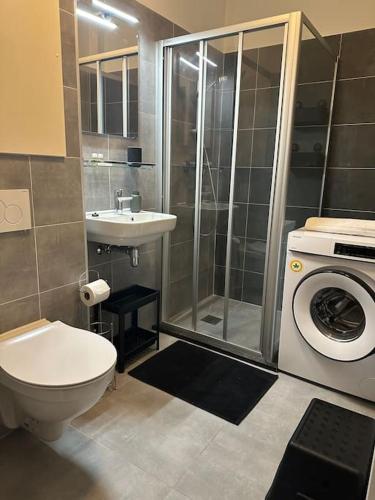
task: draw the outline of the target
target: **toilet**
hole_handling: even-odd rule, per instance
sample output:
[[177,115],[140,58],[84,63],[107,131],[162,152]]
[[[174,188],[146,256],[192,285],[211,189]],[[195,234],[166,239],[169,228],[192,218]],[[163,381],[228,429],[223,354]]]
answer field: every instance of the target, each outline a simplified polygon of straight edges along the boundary
[[31,325],[27,331],[10,335],[4,334],[4,340],[0,337],[0,425],[10,429],[21,427],[28,429],[41,439],[49,441],[56,440],[62,435],[64,428],[71,420],[87,411],[100,399],[113,378],[117,355],[114,346],[106,339],[88,331],[71,327],[59,321],[51,322],[42,320]]

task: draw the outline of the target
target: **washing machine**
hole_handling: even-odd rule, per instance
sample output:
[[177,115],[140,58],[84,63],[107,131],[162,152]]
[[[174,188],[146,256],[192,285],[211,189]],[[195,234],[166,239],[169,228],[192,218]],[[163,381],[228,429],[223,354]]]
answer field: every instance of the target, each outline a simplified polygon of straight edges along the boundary
[[369,237],[309,231],[302,228],[289,233],[286,263],[279,349],[279,369],[307,380],[315,382],[375,402],[375,238]]

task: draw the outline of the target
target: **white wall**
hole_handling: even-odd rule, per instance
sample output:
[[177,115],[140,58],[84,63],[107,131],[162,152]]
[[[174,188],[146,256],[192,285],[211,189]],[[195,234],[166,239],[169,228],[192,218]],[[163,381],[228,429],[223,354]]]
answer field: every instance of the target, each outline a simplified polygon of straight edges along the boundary
[[322,35],[326,35],[375,27],[375,0],[138,0],[143,4],[167,18],[190,31],[194,32],[236,23],[267,17],[298,10],[303,10]]

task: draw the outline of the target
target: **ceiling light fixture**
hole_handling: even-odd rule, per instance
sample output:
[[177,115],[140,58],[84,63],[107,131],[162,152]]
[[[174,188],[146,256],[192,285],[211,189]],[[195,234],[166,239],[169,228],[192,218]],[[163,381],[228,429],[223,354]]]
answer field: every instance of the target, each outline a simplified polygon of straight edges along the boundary
[[[202,56],[204,61],[205,59],[207,63],[214,67],[217,67],[217,64],[212,61],[211,60],[204,56]],[[200,52],[196,52],[196,56],[197,54],[200,58],[201,56]]]
[[180,61],[182,62],[193,69],[199,71],[199,67],[189,61],[183,57],[180,57]]
[[92,0],[92,4],[97,7],[104,10],[104,11],[113,15],[132,24],[136,24],[140,21],[137,18],[126,13],[121,10],[114,7],[103,2],[99,0]]
[[77,8],[76,11],[78,16],[79,16],[86,19],[106,27],[113,30],[117,28],[117,25],[110,21],[110,20],[102,18],[80,8]]

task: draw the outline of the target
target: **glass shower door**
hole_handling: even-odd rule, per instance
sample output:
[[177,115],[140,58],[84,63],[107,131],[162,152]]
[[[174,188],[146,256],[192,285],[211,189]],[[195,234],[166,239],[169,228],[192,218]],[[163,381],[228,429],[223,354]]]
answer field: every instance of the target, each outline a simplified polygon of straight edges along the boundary
[[240,78],[238,124],[236,150],[232,171],[231,201],[232,209],[230,216],[232,221],[228,235],[231,244],[227,249],[227,259],[226,266],[229,284],[227,288],[228,300],[227,305],[226,340],[242,347],[256,351],[260,350],[264,301],[263,286],[265,270],[265,263],[269,233],[268,227],[272,205],[272,195],[273,179],[276,174],[275,154],[280,95],[280,87],[283,57],[284,27],[270,28],[254,33],[245,33],[243,37]]
[[[308,58],[300,64],[301,35],[306,38],[302,25],[308,22],[300,12],[270,18],[163,41],[161,45],[164,57],[164,105],[163,118],[164,208],[178,217],[176,230],[164,236],[163,255],[163,323],[173,332],[251,358],[273,363],[278,337],[278,323],[282,281],[283,250],[288,231],[304,223],[293,216],[308,213],[305,208],[317,210],[321,202],[314,192],[314,207],[295,206],[305,185],[310,196],[310,179],[315,178],[318,188],[324,174],[321,163],[314,168],[295,168],[294,160],[325,161],[324,147],[328,144],[330,121],[306,127],[305,118],[326,116],[332,99],[317,99],[309,90],[313,87],[298,81],[297,69],[303,72]],[[313,33],[324,54],[318,56],[319,62],[328,57],[329,70],[334,66],[334,55],[313,27]],[[294,144],[293,121],[301,122],[297,131],[301,139]],[[305,151],[307,136],[314,141],[314,151]],[[295,110],[296,102],[303,93],[302,109]],[[319,78],[318,91],[326,91],[327,86]],[[315,140],[321,128],[323,140]]]
[[198,221],[195,228],[197,253],[196,301],[195,330],[200,333],[220,340],[224,340],[225,290],[226,239],[228,227],[230,170],[233,141],[235,113],[235,98],[238,44],[239,36],[235,36],[219,38],[202,43],[201,52],[197,56],[198,60],[202,59],[203,90],[201,131],[202,131],[200,180],[196,193],[196,206]]
[[167,290],[168,299],[164,302],[165,314],[169,321],[183,328],[192,329],[193,285],[194,243],[195,199],[196,174],[197,164],[196,160],[197,144],[197,119],[199,68],[196,63],[196,53],[199,49],[199,42],[195,42],[168,49],[167,54],[169,64],[166,68],[166,77],[167,84],[164,98],[166,107],[166,114],[170,115],[166,122],[166,140],[168,161],[170,165],[168,174],[169,178],[169,186],[166,194],[169,204],[169,212],[177,216],[176,229],[167,236],[169,249],[167,260]]

